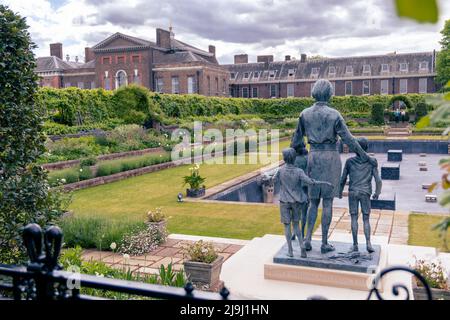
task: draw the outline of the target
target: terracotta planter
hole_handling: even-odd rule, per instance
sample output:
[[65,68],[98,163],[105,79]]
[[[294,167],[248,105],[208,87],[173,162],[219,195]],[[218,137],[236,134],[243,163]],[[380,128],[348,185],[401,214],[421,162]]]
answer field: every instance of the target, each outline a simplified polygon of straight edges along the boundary
[[[413,295],[415,300],[427,300],[427,294],[425,289],[426,288],[417,286],[417,282],[413,277],[412,283]],[[433,300],[450,300],[450,290],[431,288],[431,289]]]
[[203,187],[199,189],[186,189],[186,191],[187,197],[191,197],[196,198],[201,197],[205,195],[205,187]]
[[220,279],[220,275],[221,269],[223,262],[223,256],[218,256],[218,258],[210,264],[201,262],[187,261],[184,262],[184,270],[188,276],[189,280],[196,283],[207,284],[212,287],[218,283]]

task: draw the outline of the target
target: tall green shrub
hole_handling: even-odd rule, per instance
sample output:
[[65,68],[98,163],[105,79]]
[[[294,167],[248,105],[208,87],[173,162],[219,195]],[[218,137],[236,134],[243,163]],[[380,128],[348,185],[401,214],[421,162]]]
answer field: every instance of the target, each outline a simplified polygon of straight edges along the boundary
[[374,124],[379,125],[383,125],[384,123],[384,105],[380,103],[376,103],[372,105],[371,114],[371,122]]
[[23,260],[25,255],[21,247],[21,228],[32,221],[44,226],[52,222],[61,212],[61,203],[57,195],[49,191],[46,172],[34,163],[44,151],[44,141],[42,133],[42,121],[35,103],[38,79],[34,72],[36,66],[32,50],[36,47],[31,41],[25,19],[16,14],[5,6],[0,5],[0,152],[0,263],[17,263]]
[[428,108],[427,104],[420,102],[422,103],[418,103],[415,108],[416,120],[417,121],[421,119],[422,117],[426,116],[428,112]]

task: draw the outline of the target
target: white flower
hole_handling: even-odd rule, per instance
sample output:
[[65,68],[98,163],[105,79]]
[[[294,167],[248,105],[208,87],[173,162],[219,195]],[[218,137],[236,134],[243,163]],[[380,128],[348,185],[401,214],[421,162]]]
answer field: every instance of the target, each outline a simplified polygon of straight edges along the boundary
[[110,246],[111,249],[114,250],[117,248],[117,244],[114,242],[112,242]]
[[130,259],[130,255],[128,254],[123,254],[124,263],[127,264],[128,264]]
[[79,171],[82,172],[83,172],[83,169],[81,167]]
[[62,178],[61,181],[62,183],[66,183],[66,179]]

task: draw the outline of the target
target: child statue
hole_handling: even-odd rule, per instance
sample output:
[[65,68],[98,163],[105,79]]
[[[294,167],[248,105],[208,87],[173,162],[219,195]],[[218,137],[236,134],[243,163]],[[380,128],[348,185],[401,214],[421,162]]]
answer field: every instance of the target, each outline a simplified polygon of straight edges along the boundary
[[[298,147],[296,150],[297,155],[295,160],[294,165],[299,168],[306,172],[307,168],[308,156],[308,152],[306,148],[302,147]],[[306,202],[302,207],[301,212],[301,233],[303,238],[305,238],[305,230],[307,219],[307,214],[309,203],[309,197]],[[305,183],[302,186],[304,192],[308,197],[308,187]],[[295,234],[294,234],[292,239],[295,240]]]
[[279,180],[280,184],[280,211],[281,221],[284,225],[286,239],[288,246],[288,256],[293,257],[293,250],[291,240],[292,236],[291,229],[291,224],[296,235],[300,246],[302,259],[307,257],[302,235],[299,228],[300,215],[304,206],[307,205],[308,198],[303,187],[305,185],[313,185],[324,184],[331,186],[329,182],[316,181],[308,177],[303,170],[294,165],[297,154],[295,150],[291,148],[285,148],[282,152],[285,165],[278,170],[276,172],[273,177],[274,181]]
[[[374,199],[378,199],[382,186],[382,181],[378,172],[377,161],[374,165],[370,162],[362,160],[359,155],[347,159],[340,182],[340,187],[339,198],[342,198],[342,194],[348,175],[349,177],[349,195],[348,193],[349,208],[351,219],[351,226],[353,242],[350,252],[358,251],[358,241],[357,237],[358,233],[358,217],[359,205],[361,206],[364,228],[364,233],[366,240],[366,247],[368,252],[370,253],[374,252],[370,239],[371,230],[370,225],[370,211],[371,209],[370,198],[372,191],[372,178],[374,178],[376,186],[376,190],[372,197]],[[358,138],[357,140],[359,144],[364,151],[367,151],[368,147],[368,140],[365,138]]]

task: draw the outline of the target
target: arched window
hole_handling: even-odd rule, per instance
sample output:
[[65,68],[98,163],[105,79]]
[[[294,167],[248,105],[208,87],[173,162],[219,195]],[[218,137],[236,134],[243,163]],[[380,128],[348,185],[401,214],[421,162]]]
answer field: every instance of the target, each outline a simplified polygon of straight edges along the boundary
[[125,71],[121,70],[119,70],[116,74],[116,89],[122,87],[122,86],[126,86],[128,83],[127,75]]

